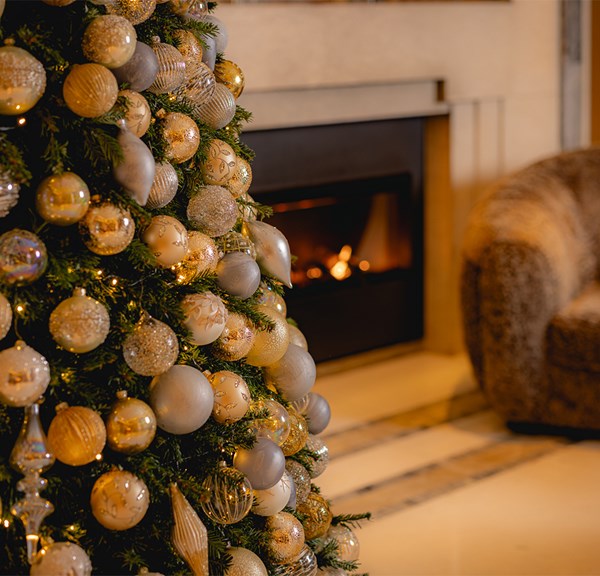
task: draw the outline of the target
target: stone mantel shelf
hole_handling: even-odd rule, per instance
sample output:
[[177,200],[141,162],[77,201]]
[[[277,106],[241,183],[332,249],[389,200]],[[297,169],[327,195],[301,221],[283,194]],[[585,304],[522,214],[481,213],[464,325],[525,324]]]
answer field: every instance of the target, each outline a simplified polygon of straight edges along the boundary
[[315,125],[380,120],[395,118],[442,115],[448,113],[450,107],[444,100],[444,82],[439,79],[416,79],[402,81],[395,83],[377,83],[354,85],[348,85],[262,91],[246,91],[238,100],[239,105],[252,112],[252,121],[245,126],[244,131],[252,131]]

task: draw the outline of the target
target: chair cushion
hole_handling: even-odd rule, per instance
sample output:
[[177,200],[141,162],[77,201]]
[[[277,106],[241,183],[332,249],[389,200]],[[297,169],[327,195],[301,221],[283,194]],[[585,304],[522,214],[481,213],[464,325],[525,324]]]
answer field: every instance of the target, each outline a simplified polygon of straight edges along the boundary
[[581,294],[556,314],[551,321],[547,333],[547,357],[550,364],[574,370],[600,372],[600,282],[592,282],[583,290]]

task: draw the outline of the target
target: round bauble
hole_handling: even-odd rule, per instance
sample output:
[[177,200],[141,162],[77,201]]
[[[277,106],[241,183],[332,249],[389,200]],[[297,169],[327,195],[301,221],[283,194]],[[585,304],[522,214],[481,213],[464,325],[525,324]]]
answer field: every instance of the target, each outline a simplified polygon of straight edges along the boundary
[[191,106],[195,112],[209,100],[214,94],[216,83],[213,72],[207,65],[200,61],[186,64],[186,78],[182,85],[174,92],[176,99]]
[[236,109],[236,104],[235,99],[230,91],[222,84],[216,83],[212,96],[206,100],[204,104],[198,107],[195,111],[196,116],[204,123],[216,130],[221,129],[228,125],[235,115]]
[[163,268],[167,268],[176,264],[185,258],[188,248],[188,238],[187,231],[181,222],[173,217],[165,215],[160,215],[152,218],[149,224],[142,234],[142,239],[149,247],[156,259],[157,264]]
[[239,360],[245,357],[249,351],[254,341],[255,333],[247,318],[239,313],[229,312],[224,328],[221,334],[214,343],[212,348],[215,356],[223,360],[230,361],[234,361]]
[[[269,286],[265,283],[261,283],[260,290],[260,294],[257,300],[258,304],[266,305],[285,317],[287,314],[287,306],[282,296],[276,292]],[[289,325],[290,337],[291,342],[291,329],[292,325]]]
[[267,438],[259,437],[253,447],[249,449],[243,448],[239,448],[234,455],[233,465],[247,476],[253,488],[257,490],[263,490],[271,487],[281,480],[285,469],[285,457],[280,447]]
[[2,172],[0,175],[0,218],[5,217],[18,202],[19,198],[20,186],[18,182],[16,182],[9,172]]
[[244,75],[240,67],[235,63],[229,60],[223,59],[215,65],[214,73],[217,81],[227,87],[236,100],[242,93],[245,85]]
[[118,95],[118,87],[117,80],[107,67],[95,63],[88,63],[84,64],[75,64],[65,79],[63,86],[63,97],[68,108],[77,115],[87,118],[98,117],[108,112],[115,105]]
[[297,505],[305,501],[311,491],[311,477],[309,471],[297,461],[288,458],[286,461],[286,470],[292,479],[296,489],[296,503]]
[[[318,562],[315,554],[308,545],[304,545],[299,554],[284,564],[281,564],[273,567],[272,576],[317,576],[318,572]],[[346,572],[342,570],[342,575],[337,576],[346,576]]]
[[0,341],[7,335],[10,330],[12,323],[13,316],[12,309],[11,305],[7,298],[0,292]]
[[153,13],[156,7],[156,0],[111,0],[108,2],[102,0],[102,4],[106,5],[107,11],[124,17],[134,25],[140,24],[148,19]]
[[124,66],[131,58],[135,51],[137,36],[134,26],[123,16],[109,14],[97,16],[87,27],[83,34],[82,47],[84,56],[91,61],[105,66],[110,69]]
[[327,467],[329,462],[329,451],[327,446],[323,440],[320,437],[310,434],[309,435],[305,445],[306,449],[313,453],[314,456],[310,457],[311,464],[309,471],[311,478],[315,478],[321,475]]
[[47,360],[35,350],[19,340],[10,348],[0,351],[0,402],[13,407],[24,407],[34,402],[45,392],[50,380],[50,369]]
[[88,210],[90,203],[90,193],[87,184],[76,174],[72,172],[64,172],[60,174],[47,177],[40,183],[36,191],[36,208],[41,217],[49,223],[61,226],[68,226],[81,220]]
[[151,47],[144,43],[137,41],[133,55],[125,64],[117,68],[111,69],[119,83],[129,83],[129,90],[141,92],[149,88],[155,80],[158,73],[159,67],[158,59]]
[[155,436],[157,426],[156,417],[150,406],[141,400],[128,397],[127,391],[118,391],[117,400],[112,406],[106,420],[106,425],[108,445],[111,449],[124,454],[135,454],[143,451],[150,445]]
[[0,68],[2,72],[0,80],[0,114],[9,115],[23,114],[35,106],[44,93],[46,85],[46,73],[43,64],[25,50],[11,45],[5,45],[0,48]]
[[218,237],[216,241],[219,251],[220,258],[226,254],[232,252],[242,252],[248,254],[255,260],[256,252],[253,243],[241,233],[234,231],[230,231],[223,235]]
[[322,395],[313,392],[309,392],[307,406],[302,412],[308,422],[309,432],[312,434],[318,434],[324,431],[331,419],[331,411],[329,403]]
[[267,570],[260,557],[253,552],[247,549],[238,547],[233,547],[226,550],[231,557],[232,561],[225,573],[225,576],[268,576]]
[[184,324],[189,333],[189,340],[192,344],[199,345],[205,345],[215,341],[220,335],[224,329],[228,314],[227,310],[221,298],[208,291],[207,292],[187,295],[182,301],[181,306],[185,318]]
[[126,111],[124,119],[127,127],[136,137],[141,138],[147,131],[150,125],[152,118],[150,107],[145,97],[140,93],[129,89],[119,91],[119,96],[126,98]]
[[0,235],[0,281],[10,285],[23,285],[32,283],[43,275],[47,267],[48,259],[46,247],[40,238],[33,233],[22,229],[15,228]]
[[285,407],[275,400],[271,399],[260,399],[253,404],[253,412],[260,412],[265,411],[266,415],[255,418],[251,424],[251,428],[257,437],[265,437],[275,442],[277,445],[282,446],[289,436],[291,424],[289,414]]
[[229,144],[219,139],[213,139],[209,144],[207,152],[207,160],[202,164],[201,169],[202,174],[206,183],[220,186],[224,186],[233,176],[235,172],[237,163],[237,156]]
[[48,446],[58,460],[70,466],[80,466],[88,464],[100,458],[106,442],[106,430],[103,420],[97,412],[85,406],[68,406],[65,402],[56,406],[57,413],[51,422],[48,431]]
[[260,283],[261,276],[259,268],[254,259],[246,253],[238,252],[232,252],[225,255],[219,262],[216,270],[217,278],[217,282],[220,288],[232,295],[242,299],[246,299],[252,296],[256,291]]
[[316,365],[311,355],[305,350],[294,344],[288,344],[287,348],[283,356],[278,360],[267,365],[263,370],[266,383],[271,385],[277,389],[277,390],[286,401],[291,402],[299,399],[310,391],[314,385],[316,378]]
[[170,3],[172,11],[181,16],[188,18],[196,18],[208,13],[208,3],[204,0],[170,0]]
[[295,558],[301,551],[305,542],[305,532],[302,523],[294,516],[287,512],[280,512],[267,518],[264,529],[268,532],[269,540],[267,544],[267,549],[272,562],[279,564],[284,564],[289,562]]
[[169,44],[160,42],[159,37],[154,37],[151,47],[157,57],[158,63],[158,71],[154,81],[149,87],[148,91],[158,94],[162,94],[174,91],[182,85],[185,79],[185,61],[181,53],[173,46]]
[[215,65],[217,56],[216,44],[215,39],[211,36],[204,33],[201,37],[203,41],[204,45],[203,47],[202,62],[206,64],[210,69],[210,70],[214,70]]
[[247,384],[243,378],[237,374],[228,370],[222,370],[211,374],[208,378],[214,393],[214,404],[212,414],[213,418],[218,422],[222,424],[230,424],[236,422],[244,417],[249,408],[251,400],[251,396]]
[[287,472],[284,472],[282,479],[271,488],[264,490],[254,490],[254,504],[252,508],[252,513],[262,516],[271,516],[283,510],[290,498],[292,490],[293,481]]
[[231,178],[227,182],[226,186],[234,197],[237,198],[246,194],[249,189],[252,182],[252,172],[251,165],[244,159],[238,156],[236,162],[236,168]]
[[143,376],[155,376],[165,372],[174,365],[179,354],[179,347],[176,334],[168,325],[144,313],[132,332],[125,338],[122,348],[124,358],[129,367],[135,372]]
[[146,207],[152,209],[162,208],[171,202],[176,195],[179,185],[178,175],[174,167],[169,162],[161,162],[156,164],[154,178],[146,204]]
[[236,523],[243,519],[249,512],[252,506],[253,500],[252,486],[244,474],[232,467],[221,466],[203,480],[202,487],[207,492],[207,498],[201,501],[201,506],[206,515],[217,523],[226,525]]
[[49,330],[54,340],[67,351],[80,354],[88,352],[98,347],[105,341],[110,329],[110,318],[107,310],[100,302],[86,295],[85,289],[78,288],[73,291],[73,296],[62,301],[51,313],[49,323]]
[[288,409],[290,427],[290,431],[288,436],[281,446],[283,452],[285,456],[290,456],[300,451],[306,444],[309,435],[307,422],[297,411],[290,407]]
[[198,127],[194,120],[187,115],[177,112],[170,112],[162,119],[162,131],[166,146],[165,152],[166,158],[176,164],[185,162],[194,156],[198,148],[200,141],[200,135]]
[[307,351],[308,351],[308,344],[306,339],[304,335],[299,328],[292,324],[289,324],[289,331],[290,343],[292,343]]
[[92,490],[90,500],[92,512],[97,521],[107,529],[116,530],[126,530],[138,524],[146,514],[149,504],[149,493],[145,483],[135,475],[129,472],[121,470],[114,470],[103,474],[97,479]]
[[[261,313],[268,317],[273,324],[273,328],[269,331],[265,330],[257,331],[254,344],[249,353],[247,359],[248,363],[255,366],[267,366],[281,359],[286,352],[289,342],[288,324],[283,316],[274,310],[264,305],[258,305],[256,308],[257,312]],[[233,256],[231,254],[226,257]]]
[[156,415],[158,427],[169,433],[178,435],[191,433],[203,426],[211,415],[214,403],[214,395],[211,385],[202,372],[190,366],[182,365],[175,365],[166,372],[154,378],[150,386],[150,403]]
[[113,255],[121,252],[127,248],[132,241],[135,231],[135,223],[129,211],[109,202],[91,205],[79,225],[79,230],[85,244],[90,251],[100,255]]
[[256,204],[254,200],[251,195],[247,193],[242,193],[238,198],[238,207],[240,216],[242,220],[246,222],[251,221],[256,221],[258,214],[257,209],[255,205]]
[[190,200],[187,207],[187,216],[189,221],[195,228],[211,237],[217,237],[226,233],[231,230],[237,221],[238,213],[237,203],[228,190],[220,186],[213,185],[201,186]]
[[175,39],[177,48],[183,57],[186,65],[186,77],[189,77],[189,69],[202,60],[203,46],[192,31],[183,29],[178,29],[173,34],[173,38]]
[[188,231],[188,250],[184,259],[175,265],[172,269],[176,272],[178,282],[185,284],[189,283],[203,274],[215,272],[219,258],[218,249],[213,239],[203,233],[196,231]]
[[38,552],[30,568],[30,576],[47,576],[51,575],[58,576],[68,575],[79,576],[91,576],[92,572],[92,565],[88,555],[81,547],[76,544],[69,542],[53,542]]
[[335,541],[338,545],[337,556],[340,560],[347,562],[353,562],[358,560],[360,552],[360,545],[358,539],[351,529],[340,524],[338,525],[331,526],[326,535],[326,539]]
[[297,506],[297,511],[305,516],[302,522],[304,529],[306,539],[310,540],[324,536],[330,528],[333,516],[326,500],[321,495],[314,492],[310,492],[306,500]]
[[226,48],[228,40],[228,32],[224,22],[212,14],[208,14],[208,10],[204,11],[200,11],[196,10],[197,4],[188,11],[188,17],[204,22],[210,23],[216,27],[217,31],[216,35],[214,36],[216,52],[220,53],[224,52]]

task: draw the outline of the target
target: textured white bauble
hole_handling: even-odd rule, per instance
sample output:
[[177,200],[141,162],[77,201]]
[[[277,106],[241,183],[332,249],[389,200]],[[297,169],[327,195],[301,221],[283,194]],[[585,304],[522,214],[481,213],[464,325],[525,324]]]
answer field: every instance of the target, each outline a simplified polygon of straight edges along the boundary
[[184,298],[181,304],[185,317],[184,324],[190,333],[189,340],[196,345],[205,345],[214,342],[221,334],[225,326],[228,315],[227,309],[220,298],[209,291],[202,293],[189,295]]
[[266,568],[260,557],[253,552],[247,549],[239,547],[228,548],[227,552],[232,558],[232,562],[225,572],[225,576],[269,576]]
[[251,396],[247,384],[243,378],[237,374],[228,370],[222,370],[210,375],[209,380],[213,388],[214,394],[214,404],[212,414],[214,419],[218,422],[224,424],[229,424],[237,421],[244,417],[250,406]]
[[252,508],[252,513],[263,516],[270,516],[282,511],[289,501],[291,494],[293,481],[287,471],[285,471],[280,481],[270,488],[263,490],[254,490],[254,504]]
[[21,341],[17,341],[14,346],[0,352],[0,402],[13,407],[24,407],[36,401],[45,391],[50,381],[50,369],[47,360],[39,353]]
[[160,215],[152,218],[150,223],[143,233],[142,238],[151,250],[156,259],[158,265],[165,268],[173,266],[185,258],[188,248],[188,237],[187,230],[180,221],[173,217],[165,215]]
[[119,96],[125,97],[127,102],[124,120],[128,128],[135,136],[140,138],[145,134],[149,127],[152,119],[151,109],[145,97],[138,92],[128,89],[119,91]]
[[92,564],[86,552],[79,546],[70,542],[55,542],[41,549],[36,556],[31,566],[30,572],[30,576],[91,576],[92,572]]
[[214,395],[211,385],[202,372],[190,366],[182,365],[174,365],[169,370],[153,379],[150,385],[150,403],[156,415],[158,427],[171,434],[187,434],[199,429],[208,419],[211,415],[214,403]]
[[4,295],[0,293],[0,340],[2,340],[8,333],[11,327],[13,317],[11,304],[8,300]]

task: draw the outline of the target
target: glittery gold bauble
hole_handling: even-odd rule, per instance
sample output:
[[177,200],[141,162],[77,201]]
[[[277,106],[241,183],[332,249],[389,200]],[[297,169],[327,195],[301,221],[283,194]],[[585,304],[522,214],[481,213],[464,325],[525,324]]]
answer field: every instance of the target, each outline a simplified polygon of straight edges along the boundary
[[161,162],[156,164],[154,180],[146,203],[146,207],[152,209],[161,208],[167,205],[175,196],[177,192],[179,184],[178,176],[174,167],[169,162]]
[[185,71],[186,67],[183,55],[173,46],[169,44],[161,42],[159,37],[154,37],[151,46],[157,57],[158,61],[158,72],[148,91],[158,94],[162,94],[174,91],[182,85],[185,79]]
[[235,153],[229,144],[219,139],[213,139],[210,143],[207,152],[207,160],[202,164],[201,168],[202,174],[206,183],[222,186],[226,184],[233,175],[236,168],[237,158]]
[[223,128],[233,119],[236,111],[236,103],[234,98],[230,91],[222,84],[216,83],[213,95],[200,107],[196,110],[196,114],[200,120],[208,125],[215,130]]
[[240,360],[246,356],[250,349],[254,341],[255,333],[247,318],[239,313],[229,312],[224,329],[213,345],[213,351],[214,355],[223,360],[232,361]]
[[23,407],[32,404],[45,392],[50,381],[50,368],[47,359],[22,341],[18,339],[14,346],[0,352],[0,402],[13,407]]
[[126,97],[126,110],[124,119],[127,127],[134,135],[140,138],[145,134],[149,127],[152,119],[151,111],[148,103],[145,97],[141,93],[128,89],[119,91],[119,96]]
[[286,440],[281,446],[285,456],[290,456],[300,451],[305,445],[307,441],[309,433],[308,429],[308,425],[304,417],[300,415],[297,411],[290,407],[288,409],[290,425],[290,432]]
[[102,3],[106,5],[107,11],[124,17],[134,25],[140,24],[148,19],[153,13],[156,7],[156,0],[103,0]]
[[297,461],[290,459],[286,459],[286,470],[290,475],[294,482],[296,489],[296,500],[297,504],[303,503],[307,498],[311,490],[311,477],[309,471]]
[[253,500],[252,486],[244,474],[234,468],[226,466],[221,466],[203,480],[202,486],[207,494],[207,498],[201,501],[202,508],[206,515],[217,523],[226,525],[236,523],[243,519],[249,512],[252,506]]
[[149,506],[149,492],[144,482],[132,473],[120,470],[113,470],[102,475],[96,481],[92,489],[90,501],[92,512],[97,521],[106,528],[113,530],[125,530],[133,527],[142,520]]
[[237,221],[238,213],[237,203],[228,190],[220,186],[213,185],[201,186],[190,200],[187,209],[187,217],[191,224],[200,231],[212,237],[217,237],[222,235],[231,230]]
[[235,63],[229,60],[223,59],[215,65],[214,73],[217,81],[227,87],[236,99],[242,94],[245,84],[244,76],[240,67]]
[[88,249],[99,255],[111,255],[119,253],[126,249],[132,241],[135,230],[134,221],[129,211],[108,202],[90,206],[80,223],[79,230]]
[[216,242],[219,250],[220,258],[231,252],[242,252],[247,254],[253,258],[256,258],[256,251],[252,241],[239,232],[231,231],[217,238]]
[[196,231],[188,231],[188,250],[184,259],[172,268],[176,272],[178,282],[186,284],[190,282],[202,274],[215,272],[219,258],[218,249],[213,239],[203,233]]
[[208,378],[214,392],[214,404],[212,414],[213,418],[218,422],[222,424],[230,424],[239,420],[244,417],[249,408],[251,397],[248,387],[244,379],[239,375],[228,370],[222,370],[211,374]]
[[174,163],[178,164],[188,161],[196,152],[200,142],[200,133],[197,125],[192,118],[184,114],[176,112],[171,112],[165,116],[162,122],[162,131],[166,144],[166,148],[165,153],[166,157]]
[[90,194],[87,184],[76,174],[72,172],[63,172],[62,174],[50,176],[44,179],[39,185],[36,192],[36,207],[39,214],[49,223],[61,226],[67,226],[75,223],[82,219],[90,206]]
[[120,15],[98,15],[88,26],[83,34],[82,47],[84,55],[88,60],[105,66],[110,69],[122,66],[128,62],[133,55],[136,46],[137,36],[134,26],[125,18]]
[[286,441],[290,433],[291,426],[289,414],[285,407],[275,400],[271,399],[260,399],[253,404],[253,413],[265,411],[266,415],[255,418],[250,427],[254,432],[257,437],[263,436],[268,438],[280,446]]
[[69,406],[65,403],[61,403],[56,408],[57,412],[48,429],[48,444],[57,459],[65,464],[72,466],[79,466],[91,463],[100,457],[106,442],[106,431],[104,423],[99,414],[93,410],[84,406]]
[[147,244],[155,257],[158,265],[165,268],[171,267],[185,258],[188,248],[188,238],[187,231],[181,222],[170,216],[164,215],[160,215],[152,218],[150,223],[143,233],[142,237],[143,241]]
[[[273,290],[270,286],[263,282],[260,287],[260,294],[257,300],[257,303],[265,305],[273,309],[285,317],[287,313],[287,307],[285,301],[282,296]],[[290,331],[290,340],[291,338],[291,329]],[[288,328],[292,326],[291,324]]]
[[320,495],[315,492],[310,492],[306,500],[297,506],[297,511],[306,516],[302,522],[304,528],[306,539],[310,540],[324,536],[330,528],[333,515],[326,500]]
[[305,542],[305,531],[302,524],[296,517],[287,512],[280,512],[267,518],[265,525],[269,538],[267,545],[267,550],[272,561],[277,564],[283,564],[290,561],[299,554],[303,547]]
[[127,454],[136,454],[146,449],[151,443],[155,436],[157,425],[155,414],[149,405],[141,400],[128,397],[127,391],[118,391],[117,400],[113,405],[106,419],[107,438],[109,447],[115,451]]
[[225,551],[232,557],[232,562],[225,572],[225,576],[268,576],[267,570],[260,557],[253,552],[247,549],[239,547],[231,547]]
[[13,285],[23,285],[32,283],[42,276],[46,269],[48,261],[47,251],[45,245],[37,235],[29,231],[15,228],[0,235],[0,281]]
[[194,33],[189,30],[179,29],[174,32],[173,36],[176,42],[176,47],[183,56],[186,66],[186,77],[190,77],[188,67],[202,61],[203,48],[202,45]]
[[286,352],[289,342],[288,324],[283,316],[268,306],[262,305],[256,307],[257,312],[264,314],[275,324],[271,330],[260,330],[256,332],[255,341],[247,357],[247,362],[252,365],[257,366],[267,366],[279,360]]
[[186,78],[182,85],[175,91],[175,97],[180,101],[190,105],[195,111],[211,98],[214,93],[216,85],[214,74],[210,68],[202,62],[198,62],[186,64]]
[[115,77],[107,67],[95,63],[75,64],[67,76],[63,85],[63,96],[66,104],[71,111],[80,116],[87,118],[97,117],[108,112],[114,105],[118,96],[118,85]]
[[110,319],[107,310],[101,303],[86,295],[85,289],[77,288],[73,291],[73,296],[62,301],[53,311],[50,316],[49,329],[54,340],[62,347],[70,352],[77,353],[84,353],[95,349],[105,341],[110,328]]
[[43,64],[25,50],[11,45],[7,45],[0,48],[0,69],[2,73],[0,77],[0,114],[15,115],[24,113],[31,109],[37,103],[44,93],[46,85],[46,74]]
[[231,178],[227,181],[226,186],[235,198],[237,198],[245,194],[249,189],[252,182],[252,172],[251,165],[244,159],[238,156],[236,162],[236,168]]
[[8,333],[11,327],[13,317],[11,304],[5,296],[0,292],[0,340],[2,340]]
[[190,342],[196,345],[205,345],[214,342],[220,335],[224,328],[228,313],[222,300],[218,296],[208,291],[201,293],[186,295],[180,304],[185,318],[183,324],[188,329]]

